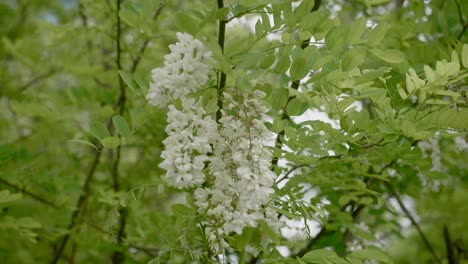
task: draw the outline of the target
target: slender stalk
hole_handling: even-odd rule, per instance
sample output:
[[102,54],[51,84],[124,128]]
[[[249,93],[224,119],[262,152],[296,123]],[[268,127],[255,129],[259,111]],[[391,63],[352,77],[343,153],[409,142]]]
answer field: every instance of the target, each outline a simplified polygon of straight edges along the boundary
[[[218,110],[216,114],[216,122],[217,120],[218,122],[221,117],[221,111],[223,107],[223,98],[222,93],[224,88],[226,84],[227,77],[225,72],[221,71],[220,70],[218,88],[217,90],[218,94],[218,100],[217,102]],[[226,28],[226,22],[225,18],[221,18],[219,22],[218,35],[218,43],[221,49],[222,53],[224,53],[225,32]],[[217,0],[218,9],[220,9],[224,7],[223,0]]]
[[403,203],[399,195],[398,194],[389,183],[386,183],[387,188],[388,188],[397,201],[400,207],[408,218],[409,218],[412,224],[416,229],[427,248],[430,252],[437,263],[441,264],[443,263],[440,257],[437,253],[420,227],[410,212]]

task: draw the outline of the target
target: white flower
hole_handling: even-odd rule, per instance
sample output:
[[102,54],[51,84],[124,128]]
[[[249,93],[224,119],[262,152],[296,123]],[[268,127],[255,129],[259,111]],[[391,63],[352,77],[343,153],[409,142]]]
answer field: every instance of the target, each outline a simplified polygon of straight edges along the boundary
[[217,124],[210,116],[206,116],[203,107],[193,99],[182,98],[183,108],[181,112],[172,105],[169,106],[168,119],[168,124],[166,128],[168,136],[163,142],[165,148],[161,155],[163,161],[159,166],[166,170],[166,179],[169,184],[180,189],[191,187],[202,184],[205,180],[205,175],[203,171],[205,163],[210,158],[206,155],[212,151],[211,145],[217,137]]
[[196,203],[201,212],[205,212],[211,220],[205,223],[215,235],[209,237],[212,244],[220,243],[218,234],[228,234],[234,232],[240,234],[245,226],[256,227],[259,220],[263,220],[268,223],[274,222],[275,215],[266,206],[274,192],[273,185],[277,175],[270,170],[272,156],[262,143],[273,135],[265,126],[263,121],[268,109],[259,102],[266,94],[256,90],[252,99],[247,99],[245,95],[240,95],[239,103],[229,94],[225,92],[224,97],[227,101],[226,108],[231,111],[222,111],[223,116],[220,120],[219,135],[216,142],[213,146],[213,154],[210,158],[209,172],[214,179],[213,185],[208,189],[198,189],[195,193]]
[[427,156],[427,151],[431,151],[432,166],[431,170],[434,171],[441,171],[442,169],[441,157],[440,155],[439,138],[437,134],[435,136],[431,138],[427,141],[422,141],[418,143],[418,145],[422,152],[423,156],[423,157]]
[[156,68],[152,70],[152,77],[153,81],[150,84],[150,88],[146,97],[150,104],[159,107],[165,107],[170,102],[198,91],[208,82],[210,70],[214,62],[213,55],[203,44],[200,40],[194,39],[191,34],[177,32],[178,42],[169,46],[172,53],[165,55],[164,67],[160,68]]

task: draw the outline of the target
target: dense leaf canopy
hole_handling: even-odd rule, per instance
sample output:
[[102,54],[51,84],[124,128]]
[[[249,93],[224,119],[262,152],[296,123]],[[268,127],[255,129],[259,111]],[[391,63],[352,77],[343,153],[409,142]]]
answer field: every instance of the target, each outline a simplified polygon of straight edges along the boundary
[[[468,263],[468,100],[468,1],[461,0],[43,0],[1,0],[0,7],[0,263],[366,263]],[[180,153],[200,157],[196,166],[199,181],[177,185],[180,179],[196,178],[194,174],[171,173],[172,156]],[[172,46],[182,37],[198,45],[191,56],[197,57],[202,49],[207,57],[195,70],[169,60],[190,56]],[[216,194],[230,192],[231,211],[214,212]],[[199,119],[199,127],[183,132],[170,130],[167,122],[194,122]],[[146,94],[168,88],[171,102],[158,103],[161,97]],[[189,154],[187,145],[177,146],[169,140],[174,136],[193,144]],[[185,83],[196,82],[194,87],[167,84],[183,75]],[[247,216],[239,213],[243,207],[252,221],[233,226]],[[230,179],[246,188],[229,189]],[[227,220],[229,215],[237,212],[241,217]],[[225,174],[215,170],[223,164]]]

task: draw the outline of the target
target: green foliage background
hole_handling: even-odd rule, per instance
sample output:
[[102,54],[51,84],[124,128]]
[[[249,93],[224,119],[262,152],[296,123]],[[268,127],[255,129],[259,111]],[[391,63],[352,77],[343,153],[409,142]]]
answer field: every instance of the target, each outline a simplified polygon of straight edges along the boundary
[[[161,66],[177,31],[188,32],[205,41],[218,59],[217,70],[226,74],[228,85],[248,93],[258,88],[268,94],[266,102],[272,108],[269,128],[280,136],[273,154],[289,166],[273,166],[280,178],[272,205],[285,218],[314,223],[318,229],[296,239],[288,239],[264,226],[245,229],[243,235],[233,235],[228,240],[234,250],[224,254],[243,263],[361,263],[365,258],[387,263],[468,263],[468,177],[468,148],[454,138],[467,139],[468,116],[467,101],[468,59],[468,2],[460,0],[329,0],[315,1],[270,0],[228,0],[221,9],[215,0],[80,0],[2,0],[0,7],[0,262],[5,263],[159,263],[215,262],[208,249],[204,235],[196,225],[200,218],[190,198],[166,185],[159,165],[166,118],[165,111],[148,106],[144,98],[153,68]],[[339,130],[322,121],[293,121],[308,109],[319,109],[341,125]],[[424,154],[417,144],[432,139],[439,143],[441,167],[434,170],[433,149]],[[216,92],[209,88],[205,93],[208,111],[216,112]],[[227,23],[224,52],[218,45],[220,18]],[[235,25],[236,18],[256,21],[253,32],[245,25]],[[288,247],[289,257],[281,256],[276,246]],[[256,257],[246,250],[247,245],[260,253]],[[219,81],[215,77],[210,84],[219,89]],[[357,103],[363,106],[361,112],[352,107]]]

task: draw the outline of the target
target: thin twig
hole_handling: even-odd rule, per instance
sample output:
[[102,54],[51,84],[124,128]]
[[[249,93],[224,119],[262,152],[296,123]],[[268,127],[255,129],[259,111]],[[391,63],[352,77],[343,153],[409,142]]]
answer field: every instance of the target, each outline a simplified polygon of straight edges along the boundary
[[20,87],[19,90],[20,93],[23,92],[30,87],[51,76],[55,74],[58,71],[54,69],[52,69],[47,72],[47,73],[40,75],[37,76],[32,79]]
[[[147,39],[142,43],[137,56],[132,60],[132,64],[130,68],[130,73],[134,74],[136,70],[146,49],[151,40]],[[166,2],[166,1],[159,3],[159,6],[153,15],[152,19],[155,20],[159,17],[160,14],[163,7],[165,6]]]
[[416,229],[423,241],[426,246],[431,253],[433,257],[437,262],[437,263],[441,264],[443,263],[440,257],[435,250],[418,224],[410,212],[406,207],[398,194],[391,185],[392,184],[386,183],[387,188],[388,188],[394,197],[397,201],[400,207],[408,218],[409,218],[412,224]]
[[36,194],[32,193],[32,192],[27,190],[23,187],[20,187],[4,179],[0,178],[0,183],[10,187],[28,196],[41,203],[52,207],[56,209],[59,209],[59,206],[54,203],[47,200],[43,198]]
[[449,230],[446,224],[444,224],[443,227],[444,238],[446,246],[446,250],[447,254],[448,264],[456,264],[457,262],[455,258],[454,253],[453,244],[451,239]]
[[462,26],[463,27],[462,30],[459,35],[458,34],[457,40],[460,40],[464,34],[468,26],[468,22],[465,22],[462,14],[461,7],[461,6],[458,0],[454,0],[456,4],[458,12],[459,19]]

